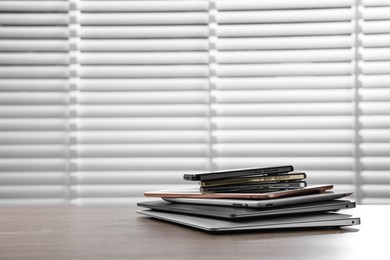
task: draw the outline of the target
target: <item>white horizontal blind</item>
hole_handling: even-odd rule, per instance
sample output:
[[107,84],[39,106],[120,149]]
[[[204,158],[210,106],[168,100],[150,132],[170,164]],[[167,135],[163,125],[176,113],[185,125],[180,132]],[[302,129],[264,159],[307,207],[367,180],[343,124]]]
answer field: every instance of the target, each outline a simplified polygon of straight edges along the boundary
[[68,150],[67,140],[68,110],[68,78],[69,74],[68,43],[68,1],[0,1],[0,8],[0,181],[0,206],[9,205],[32,205],[36,204],[59,205],[68,204],[68,162],[67,158]]
[[70,0],[66,1],[0,1],[0,159],[0,205],[29,204],[65,204],[82,205],[105,204],[127,204],[140,200],[143,191],[187,183],[182,180],[182,173],[252,166],[293,164],[295,168],[307,172],[309,184],[333,183],[340,189],[355,190],[359,203],[389,203],[389,165],[389,94],[389,1],[341,0],[316,1],[304,0],[117,0]]
[[176,0],[172,1],[78,1],[79,14],[77,18],[79,43],[78,70],[77,151],[76,171],[71,174],[74,178],[72,204],[85,205],[107,203],[130,203],[134,197],[139,197],[148,189],[169,187],[173,184],[183,183],[182,172],[207,170],[209,165],[208,122],[209,101],[208,86],[208,2],[203,0],[189,1]]
[[353,67],[354,55],[353,50],[354,36],[352,1],[234,1],[222,0],[217,2],[218,20],[218,79],[217,90],[213,93],[217,102],[213,105],[216,115],[213,120],[216,126],[215,162],[217,168],[233,168],[263,165],[279,165],[292,164],[296,169],[307,172],[309,184],[334,183],[339,188],[352,190],[355,176],[354,166],[354,113],[353,104],[354,72]]
[[359,66],[361,73],[359,80],[361,87],[359,90],[359,137],[361,141],[359,148],[362,189],[362,202],[369,204],[390,203],[390,177],[389,173],[390,165],[390,1],[373,1],[363,0],[360,10],[360,23],[361,33],[359,38],[361,45],[359,52],[361,59]]

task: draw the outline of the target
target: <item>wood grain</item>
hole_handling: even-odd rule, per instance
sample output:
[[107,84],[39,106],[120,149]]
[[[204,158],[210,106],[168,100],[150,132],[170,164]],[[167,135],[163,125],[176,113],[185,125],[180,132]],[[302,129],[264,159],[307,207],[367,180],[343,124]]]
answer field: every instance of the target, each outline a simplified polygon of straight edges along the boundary
[[360,206],[356,209],[348,211],[361,218],[362,225],[349,228],[323,229],[310,229],[252,232],[234,232],[215,234],[209,233],[186,227],[147,218],[136,213],[137,207],[81,207],[21,208],[0,208],[0,259],[137,259],[167,259],[172,260],[179,259],[280,259],[372,259],[376,256],[388,256],[386,238],[380,239],[381,236],[390,234],[388,219],[390,215],[390,206]]

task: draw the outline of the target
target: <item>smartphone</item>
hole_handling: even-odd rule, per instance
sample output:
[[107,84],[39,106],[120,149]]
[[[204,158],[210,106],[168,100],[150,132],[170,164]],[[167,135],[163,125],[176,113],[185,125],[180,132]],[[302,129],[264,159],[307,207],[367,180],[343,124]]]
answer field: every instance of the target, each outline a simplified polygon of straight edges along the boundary
[[240,177],[244,176],[261,175],[271,175],[290,172],[294,170],[293,166],[290,165],[286,166],[281,166],[261,168],[247,168],[243,169],[225,170],[206,173],[194,174],[184,174],[183,176],[184,180],[195,181],[206,181],[223,179],[230,178]]
[[205,187],[201,187],[200,190],[204,192],[218,192],[222,193],[239,192],[268,192],[282,190],[286,190],[297,189],[302,188],[307,186],[307,183],[304,181],[295,181],[293,182],[280,182],[270,183],[256,184],[234,185],[225,186]]

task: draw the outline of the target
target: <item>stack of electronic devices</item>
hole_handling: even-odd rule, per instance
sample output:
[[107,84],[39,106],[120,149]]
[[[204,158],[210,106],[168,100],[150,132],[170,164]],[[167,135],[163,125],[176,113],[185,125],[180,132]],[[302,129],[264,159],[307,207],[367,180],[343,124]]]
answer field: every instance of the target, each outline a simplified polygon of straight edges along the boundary
[[292,166],[280,166],[276,167],[229,170],[196,174],[184,174],[184,180],[199,182],[200,187],[174,189],[145,192],[145,197],[159,197],[159,200],[138,203],[137,205],[146,208],[137,212],[149,217],[210,231],[259,230],[270,229],[293,228],[338,227],[356,225],[360,224],[360,218],[334,212],[343,209],[350,209],[356,207],[355,203],[344,198],[352,194],[352,192],[332,192],[333,185],[324,185],[308,186],[305,180],[307,175],[302,172],[294,172]]

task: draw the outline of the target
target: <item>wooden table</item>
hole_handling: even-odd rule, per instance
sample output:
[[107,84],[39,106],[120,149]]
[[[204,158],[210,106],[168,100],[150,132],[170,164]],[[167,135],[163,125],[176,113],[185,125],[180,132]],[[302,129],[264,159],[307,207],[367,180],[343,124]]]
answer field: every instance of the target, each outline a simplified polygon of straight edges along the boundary
[[390,206],[360,206],[356,209],[346,211],[361,217],[362,225],[348,228],[291,230],[212,234],[178,225],[147,218],[136,213],[137,206],[131,207],[81,207],[21,208],[0,208],[0,259],[128,259],[167,259],[171,260],[196,259],[313,259],[344,259],[380,259],[390,259],[390,224]]

